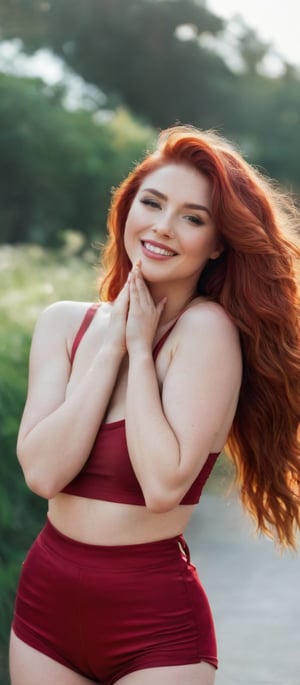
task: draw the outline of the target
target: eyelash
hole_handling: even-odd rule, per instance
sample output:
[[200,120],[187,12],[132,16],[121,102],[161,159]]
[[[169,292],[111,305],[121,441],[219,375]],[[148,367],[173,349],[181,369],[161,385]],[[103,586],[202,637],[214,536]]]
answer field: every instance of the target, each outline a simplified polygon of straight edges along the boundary
[[[161,209],[161,205],[155,200],[148,198],[142,198],[141,203],[154,209]],[[191,223],[199,226],[204,224],[204,221],[199,217],[195,215],[187,215],[186,217],[190,222]]]
[[146,198],[141,200],[142,204],[144,204],[152,207],[155,208],[161,209],[161,207],[157,201],[150,199]]
[[197,216],[193,215],[188,215],[187,217],[191,223],[194,223],[195,225],[199,225],[199,226],[204,224],[204,221]]

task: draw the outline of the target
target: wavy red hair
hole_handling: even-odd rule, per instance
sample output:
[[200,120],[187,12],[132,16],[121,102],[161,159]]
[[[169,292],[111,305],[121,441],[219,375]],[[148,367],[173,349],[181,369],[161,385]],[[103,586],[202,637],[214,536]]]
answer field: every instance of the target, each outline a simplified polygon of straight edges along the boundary
[[168,163],[183,163],[199,170],[210,179],[212,191],[212,214],[225,249],[219,259],[209,262],[202,273],[197,290],[220,303],[239,330],[244,366],[239,402],[228,440],[227,448],[235,464],[242,503],[254,518],[258,529],[278,540],[280,544],[295,547],[296,532],[300,527],[300,448],[299,444],[300,380],[299,288],[297,278],[300,256],[297,222],[299,228],[299,217],[291,200],[244,160],[229,142],[214,132],[203,132],[192,127],[176,126],[160,133],[156,150],[148,155],[129,175],[114,193],[108,220],[109,240],[103,252],[104,277],[99,291],[103,299],[112,300],[116,297],[126,280],[131,264],[125,251],[123,239],[125,223],[133,199],[143,179],[154,170]]

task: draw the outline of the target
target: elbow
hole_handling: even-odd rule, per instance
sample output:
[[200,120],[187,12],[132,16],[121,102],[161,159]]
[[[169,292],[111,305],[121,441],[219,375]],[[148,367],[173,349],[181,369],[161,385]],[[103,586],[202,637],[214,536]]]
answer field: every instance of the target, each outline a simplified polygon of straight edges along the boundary
[[34,468],[25,468],[20,459],[19,459],[22,470],[27,487],[35,494],[42,498],[47,500],[52,499],[55,494],[57,494],[57,488],[55,491],[54,483],[51,482],[49,478],[39,472]]
[[171,505],[170,505],[165,502],[159,501],[152,501],[148,503],[146,503],[146,505],[147,509],[152,513],[156,514],[160,514],[167,513],[171,511],[176,507]]
[[17,446],[17,457],[23,472],[24,477],[27,487],[36,495],[47,500],[51,499],[57,493],[57,489],[56,485],[50,477],[49,479],[49,473],[44,473],[36,462],[29,464],[28,461],[28,453],[26,454],[27,450],[23,449],[19,443]]
[[179,505],[183,498],[187,489],[187,479],[184,473],[178,472],[172,476],[172,480],[170,479],[166,482],[153,482],[143,489],[146,506],[152,513],[167,513],[175,509]]
[[181,495],[168,489],[164,491],[155,491],[144,493],[145,501],[146,506],[149,511],[160,514],[169,512],[175,509],[179,504],[181,499]]
[[38,477],[37,474],[28,473],[24,473],[25,481],[28,488],[35,494],[44,499],[48,500],[52,499],[57,493],[48,481],[47,483],[45,480]]

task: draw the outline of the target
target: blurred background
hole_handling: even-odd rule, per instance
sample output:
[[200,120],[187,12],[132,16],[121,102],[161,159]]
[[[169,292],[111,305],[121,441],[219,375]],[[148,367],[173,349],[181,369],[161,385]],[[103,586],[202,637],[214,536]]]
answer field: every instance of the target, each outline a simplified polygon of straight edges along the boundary
[[[105,240],[106,216],[111,190],[154,143],[158,129],[177,123],[190,123],[222,132],[237,144],[247,159],[293,194],[297,204],[300,193],[300,93],[299,0],[271,1],[191,0],[0,0],[0,413],[0,682],[7,685],[7,642],[15,590],[22,557],[45,518],[46,504],[27,490],[15,455],[16,434],[25,398],[29,344],[35,320],[43,307],[58,299],[96,300],[98,245]],[[208,487],[207,510],[227,491],[232,479],[230,463],[222,458]],[[277,683],[274,673],[249,679],[249,685]],[[228,671],[227,685],[247,684],[241,666],[240,675]],[[206,525],[203,543],[208,556],[221,547],[218,540],[209,544]],[[229,525],[233,539],[245,539],[244,522],[237,527]],[[228,631],[220,614],[219,620],[224,651]],[[283,675],[278,684],[299,685],[300,681]],[[199,540],[192,526],[190,535],[197,556]],[[300,603],[293,605],[299,627]],[[230,507],[229,523],[236,519]],[[207,566],[208,583],[212,576]]]

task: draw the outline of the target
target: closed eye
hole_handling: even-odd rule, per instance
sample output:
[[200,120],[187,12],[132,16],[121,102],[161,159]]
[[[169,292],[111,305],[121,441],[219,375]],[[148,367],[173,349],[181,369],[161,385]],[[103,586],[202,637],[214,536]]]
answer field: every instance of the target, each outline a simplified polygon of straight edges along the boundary
[[142,200],[141,198],[141,203],[148,206],[158,209],[162,208],[161,207],[159,203],[155,200],[151,198],[143,198]]
[[185,217],[190,222],[196,225],[202,225],[205,223],[199,216],[195,215],[189,215]]

